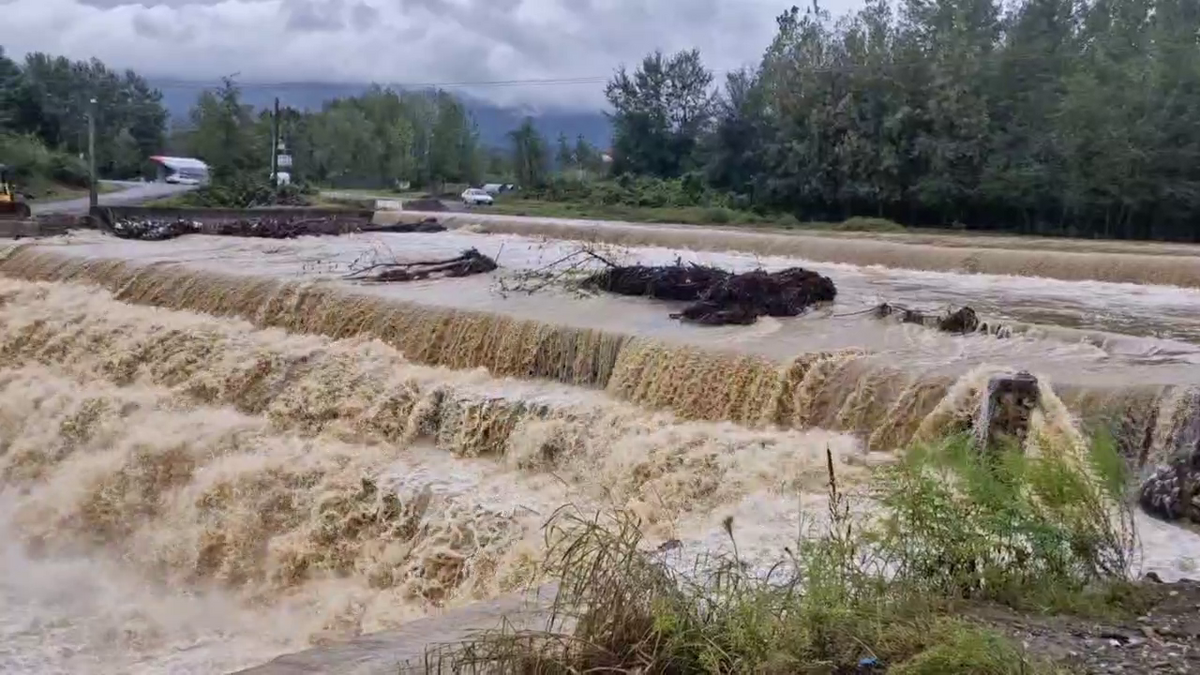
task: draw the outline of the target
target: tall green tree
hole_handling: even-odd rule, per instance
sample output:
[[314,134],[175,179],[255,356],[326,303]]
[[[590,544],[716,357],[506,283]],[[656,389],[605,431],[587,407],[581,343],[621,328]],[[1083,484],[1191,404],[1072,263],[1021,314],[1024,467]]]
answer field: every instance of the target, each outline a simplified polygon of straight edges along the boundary
[[531,118],[526,117],[518,128],[508,133],[513,145],[513,162],[515,178],[522,187],[533,187],[545,184],[548,177],[548,159],[547,144],[536,128]]
[[[778,32],[757,67],[730,74],[716,101],[713,125],[700,135],[709,185],[733,193],[736,203],[815,219],[858,215],[885,216],[909,224],[1142,238],[1200,239],[1200,82],[1200,6],[1185,0],[907,0],[868,0],[861,10],[836,19],[816,4],[805,10],[793,9],[778,17]],[[625,169],[670,179],[680,168],[651,158],[666,156],[650,139],[663,129],[653,105],[622,104],[614,115],[618,139],[639,138],[622,149]],[[620,102],[651,100],[662,79],[658,55],[649,56],[644,75],[618,73],[610,90],[621,94]]]
[[703,132],[707,129],[712,117],[713,102],[710,87],[714,76],[704,66],[698,51],[690,49],[667,57],[660,50],[648,55],[631,74],[622,65],[606,86],[606,96],[613,110],[610,116],[614,132],[614,172],[644,173],[669,177],[677,176],[693,168],[698,162],[695,152]]
[[577,162],[573,147],[571,146],[565,133],[560,133],[556,141],[555,162],[557,170],[561,173],[565,173],[573,169],[577,168]]
[[249,171],[262,171],[265,178],[270,163],[270,146],[263,144],[252,106],[243,104],[239,87],[231,78],[225,77],[219,89],[202,91],[190,114],[191,128],[188,145],[191,154],[205,161],[214,177],[229,176]]

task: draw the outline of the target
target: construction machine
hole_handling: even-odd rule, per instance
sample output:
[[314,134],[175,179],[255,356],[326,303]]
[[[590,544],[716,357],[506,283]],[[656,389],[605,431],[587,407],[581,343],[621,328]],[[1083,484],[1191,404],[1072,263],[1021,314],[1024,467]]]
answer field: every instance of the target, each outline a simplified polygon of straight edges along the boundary
[[22,194],[16,192],[12,177],[12,173],[7,166],[0,164],[0,219],[27,219],[31,217],[32,213]]

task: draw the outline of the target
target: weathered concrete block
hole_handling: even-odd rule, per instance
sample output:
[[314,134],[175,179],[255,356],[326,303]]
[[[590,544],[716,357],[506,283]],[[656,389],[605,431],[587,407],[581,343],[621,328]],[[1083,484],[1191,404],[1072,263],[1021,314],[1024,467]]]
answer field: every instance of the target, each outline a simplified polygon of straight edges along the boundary
[[974,430],[978,446],[982,451],[989,452],[1011,445],[1021,446],[1027,436],[1031,412],[1039,403],[1040,397],[1038,380],[1033,374],[1022,371],[1014,374],[998,375],[989,379],[978,415],[972,426]]

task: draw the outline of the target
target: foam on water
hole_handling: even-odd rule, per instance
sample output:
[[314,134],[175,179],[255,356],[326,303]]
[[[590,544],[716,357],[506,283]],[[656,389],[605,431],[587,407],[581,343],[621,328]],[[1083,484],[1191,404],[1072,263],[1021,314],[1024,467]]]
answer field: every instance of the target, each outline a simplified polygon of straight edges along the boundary
[[[431,282],[365,290],[332,280],[352,256],[381,241],[416,258],[471,245],[504,245],[500,261],[529,269],[548,249],[526,240],[457,233],[433,238],[355,238],[269,242],[200,237],[150,245],[97,239],[27,247],[0,256],[0,273],[53,283],[0,279],[0,533],[0,669],[9,672],[220,672],[322,641],[400,625],[418,616],[503,594],[528,582],[541,547],[540,526],[557,507],[629,509],[641,516],[651,542],[680,538],[683,553],[719,550],[728,543],[720,522],[733,516],[741,552],[770,561],[824,510],[825,451],[833,452],[840,483],[853,492],[896,447],[973,417],[994,361],[1058,362],[1064,370],[1093,369],[1111,389],[1043,387],[1026,450],[1079,445],[1078,414],[1121,410],[1147,464],[1168,449],[1190,410],[1185,388],[1128,388],[1128,373],[1193,384],[1186,342],[1141,338],[1111,334],[1100,340],[940,336],[916,327],[880,327],[857,318],[815,338],[803,334],[821,319],[765,320],[747,331],[664,328],[663,309],[648,302],[551,297],[542,322],[485,288]],[[842,275],[842,308],[868,306],[871,284],[908,298],[951,297],[959,276],[824,266],[825,273]],[[1200,554],[1200,540],[1177,528],[1142,520],[1147,569],[1184,577]],[[1069,292],[1018,279],[1005,290],[1037,307]],[[486,297],[508,314],[471,313],[427,305],[458,298],[460,310]],[[1143,302],[1189,306],[1169,289],[1149,289]],[[736,267],[756,264],[752,258],[732,256],[713,260]],[[637,260],[666,261],[664,250],[644,249]],[[874,348],[825,350],[794,349],[808,344]],[[646,333],[687,338],[688,345],[639,336]],[[1080,314],[1107,303],[1084,298]],[[597,330],[613,322],[635,335]],[[795,262],[764,258],[769,267]]]
[[494,597],[527,581],[540,547],[540,525],[559,506],[631,509],[644,517],[651,538],[704,537],[713,514],[749,495],[812,492],[823,482],[825,449],[832,448],[849,485],[867,474],[869,461],[856,439],[831,433],[746,429],[727,423],[683,422],[614,402],[601,394],[551,384],[494,380],[482,372],[458,372],[412,365],[384,344],[262,331],[242,322],[123,304],[87,287],[0,281],[0,495],[5,501],[3,564],[0,665],[7,672],[219,672],[318,642],[399,625],[428,612]]

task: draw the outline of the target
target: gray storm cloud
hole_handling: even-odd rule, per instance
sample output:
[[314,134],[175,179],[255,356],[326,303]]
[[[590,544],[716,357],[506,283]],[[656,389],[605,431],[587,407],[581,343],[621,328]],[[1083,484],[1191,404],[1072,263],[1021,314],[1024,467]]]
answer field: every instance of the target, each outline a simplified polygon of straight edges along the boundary
[[[115,67],[131,68],[156,77],[208,80],[236,72],[245,80],[416,83],[455,83],[607,77],[620,63],[631,64],[653,49],[700,48],[709,67],[721,71],[757,61],[773,35],[776,17],[788,3],[769,0],[527,0],[143,0],[135,5],[119,0],[9,0],[5,5],[6,23],[23,27],[19,33],[6,33],[4,47],[11,56],[38,50],[77,59],[95,56]],[[505,106],[517,104],[595,109],[603,104],[603,83],[464,87],[471,94]]]

